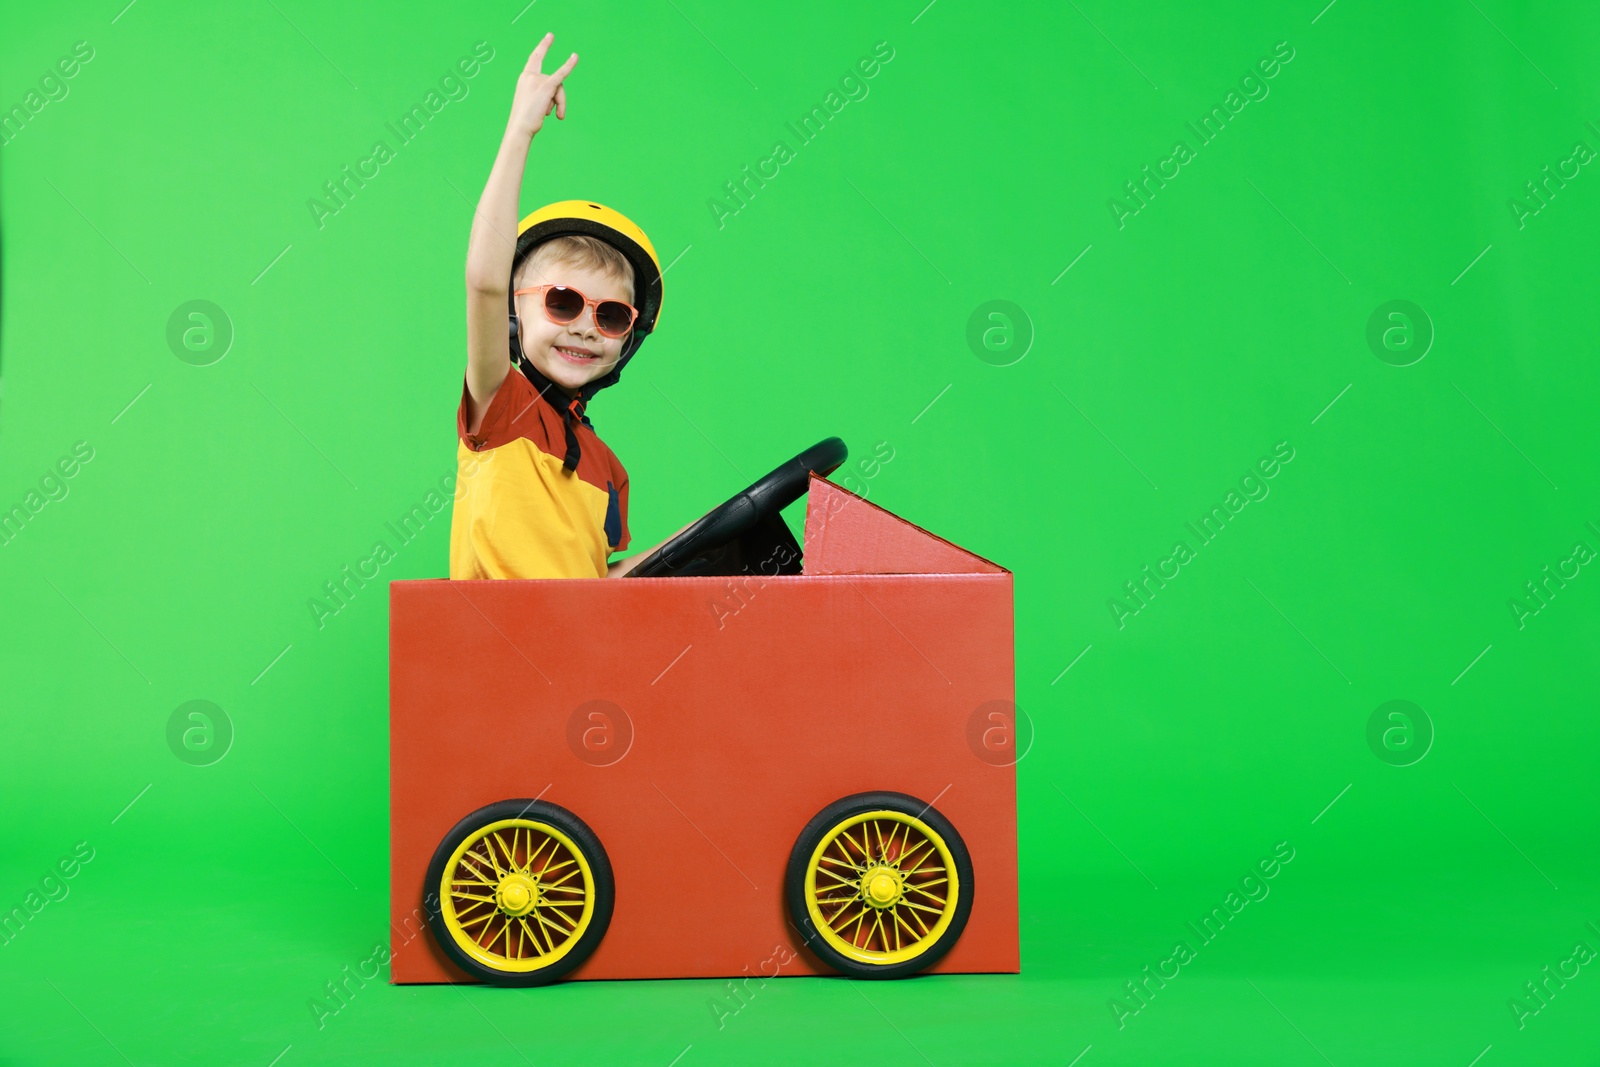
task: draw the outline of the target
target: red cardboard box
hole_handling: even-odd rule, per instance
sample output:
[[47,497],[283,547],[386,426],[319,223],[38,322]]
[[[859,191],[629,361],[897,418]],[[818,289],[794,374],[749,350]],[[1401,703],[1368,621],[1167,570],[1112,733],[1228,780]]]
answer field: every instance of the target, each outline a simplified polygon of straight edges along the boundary
[[809,485],[802,575],[604,579],[391,582],[391,980],[396,983],[471,981],[437,946],[421,909],[426,871],[434,850],[460,818],[494,801],[539,797],[571,810],[597,833],[615,873],[615,908],[606,936],[570,979],[740,977],[779,961],[783,974],[829,973],[791,925],[782,894],[786,863],[797,836],[811,818],[839,797],[872,790],[896,790],[930,803],[955,826],[972,856],[972,907],[965,931],[930,973],[1019,972],[1015,767],[992,743],[993,709],[1014,707],[1013,574],[813,474]]

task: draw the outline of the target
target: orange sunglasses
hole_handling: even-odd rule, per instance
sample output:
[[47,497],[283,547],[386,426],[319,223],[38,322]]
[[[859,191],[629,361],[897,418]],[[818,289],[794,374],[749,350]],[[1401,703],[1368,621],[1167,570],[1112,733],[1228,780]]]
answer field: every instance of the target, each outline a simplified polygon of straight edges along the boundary
[[601,334],[610,338],[619,338],[630,332],[638,315],[637,309],[620,300],[592,300],[568,285],[545,284],[513,291],[515,296],[544,292],[543,309],[548,319],[553,323],[565,325],[579,318],[586,307],[592,309],[594,323]]

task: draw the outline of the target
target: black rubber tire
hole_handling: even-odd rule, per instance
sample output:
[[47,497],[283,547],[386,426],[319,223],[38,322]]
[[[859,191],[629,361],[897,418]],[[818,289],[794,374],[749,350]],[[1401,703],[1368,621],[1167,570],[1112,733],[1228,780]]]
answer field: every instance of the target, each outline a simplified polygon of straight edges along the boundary
[[[539,986],[559,981],[588,958],[605,935],[612,915],[615,895],[614,879],[609,859],[598,837],[577,815],[553,803],[531,799],[511,799],[490,804],[467,815],[441,840],[430,862],[423,888],[423,907],[436,942],[458,967],[485,983],[511,987]],[[446,864],[460,844],[476,830],[495,821],[522,817],[550,824],[571,839],[583,852],[593,877],[595,902],[590,924],[568,953],[549,967],[527,972],[507,972],[492,968],[468,956],[455,942],[445,925],[437,890]]]
[[[785,875],[785,896],[791,919],[808,947],[822,962],[851,978],[894,979],[910,976],[933,965],[949,951],[963,932],[972,909],[974,883],[970,854],[953,824],[930,805],[902,792],[874,791],[847,796],[828,805],[813,818],[801,832],[791,852]],[[850,816],[873,810],[897,811],[923,820],[943,838],[954,860],[961,888],[950,924],[934,945],[917,957],[893,965],[876,965],[850,959],[832,947],[816,930],[805,904],[805,883],[809,858],[821,839],[833,827]]]

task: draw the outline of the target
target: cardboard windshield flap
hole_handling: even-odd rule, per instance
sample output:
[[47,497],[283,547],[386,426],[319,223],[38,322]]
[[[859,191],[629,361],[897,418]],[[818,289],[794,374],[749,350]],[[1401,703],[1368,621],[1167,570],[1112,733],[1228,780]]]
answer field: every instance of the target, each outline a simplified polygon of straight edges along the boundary
[[[835,800],[866,791],[899,791],[931,805],[954,825],[971,855],[972,907],[965,931],[929,973],[1019,972],[1016,767],[982,748],[988,707],[1014,707],[1013,574],[813,474],[809,482],[802,575],[609,579],[390,582],[391,980],[396,983],[473,982],[437,946],[421,909],[427,868],[440,843],[464,816],[499,800],[540,798],[570,810],[592,829],[608,855],[615,882],[614,913],[602,941],[568,979],[693,978],[835,973],[805,948],[787,913],[783,879],[791,850],[806,823]],[[607,734],[599,753],[587,745],[586,715],[604,708]]]

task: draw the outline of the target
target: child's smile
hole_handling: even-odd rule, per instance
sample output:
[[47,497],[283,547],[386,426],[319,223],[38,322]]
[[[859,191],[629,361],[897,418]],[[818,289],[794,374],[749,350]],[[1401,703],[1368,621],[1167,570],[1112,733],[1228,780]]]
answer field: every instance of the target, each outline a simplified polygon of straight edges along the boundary
[[592,364],[599,355],[599,353],[589,349],[565,346],[556,346],[556,351],[563,356],[573,362],[582,365]]

